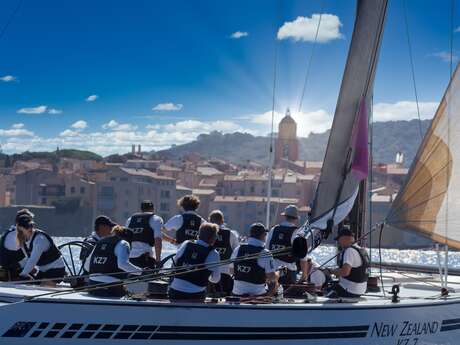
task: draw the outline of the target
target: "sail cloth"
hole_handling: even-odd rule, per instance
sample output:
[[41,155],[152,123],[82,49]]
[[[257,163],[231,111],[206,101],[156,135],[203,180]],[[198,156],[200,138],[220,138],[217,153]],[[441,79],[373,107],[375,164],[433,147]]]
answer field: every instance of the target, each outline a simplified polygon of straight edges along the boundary
[[386,220],[387,223],[400,229],[416,231],[425,235],[437,242],[444,243],[454,248],[460,249],[460,75],[458,64],[451,81],[411,166],[406,182],[393,203]]
[[326,229],[328,220],[333,219],[336,225],[348,215],[352,208],[359,191],[359,182],[367,176],[368,153],[367,148],[368,139],[367,134],[368,112],[370,101],[387,6],[387,0],[358,0],[354,29],[330,135],[321,174],[312,209],[311,226],[320,229]]

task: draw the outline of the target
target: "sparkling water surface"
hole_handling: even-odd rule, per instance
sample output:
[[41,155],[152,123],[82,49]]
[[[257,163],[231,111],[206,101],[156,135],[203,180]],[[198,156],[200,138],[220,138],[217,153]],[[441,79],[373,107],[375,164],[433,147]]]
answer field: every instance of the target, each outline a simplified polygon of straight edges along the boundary
[[[438,267],[437,254],[435,250],[419,249],[402,250],[396,249],[382,249],[382,261],[392,263],[401,263],[412,264],[427,265]],[[320,265],[335,255],[337,249],[333,246],[325,245],[317,248],[311,255]],[[460,268],[460,252],[449,252],[448,262],[449,260],[449,267],[456,268]],[[164,241],[162,255],[163,257],[176,252],[177,247]],[[82,238],[74,237],[55,237],[56,244],[59,245],[72,241],[78,240],[82,240]],[[374,247],[371,251],[372,259],[376,263],[379,259],[379,251]],[[63,250],[62,252],[68,263],[70,263],[70,254],[68,250]],[[73,252],[75,264],[79,264],[78,255],[80,251],[77,250]],[[444,251],[441,251],[441,261],[444,265]],[[331,264],[335,264],[335,260],[331,260]]]

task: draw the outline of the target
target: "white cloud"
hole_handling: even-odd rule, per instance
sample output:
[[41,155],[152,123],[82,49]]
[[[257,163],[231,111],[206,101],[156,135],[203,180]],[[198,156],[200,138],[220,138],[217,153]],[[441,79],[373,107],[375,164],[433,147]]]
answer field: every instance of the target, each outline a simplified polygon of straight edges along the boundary
[[86,129],[88,125],[87,126],[87,122],[83,120],[78,120],[80,121],[77,121],[71,125],[71,127],[78,130],[82,130]]
[[183,104],[175,104],[171,102],[167,102],[169,103],[161,103],[152,108],[152,110],[157,111],[178,111],[182,109],[183,108]]
[[[417,107],[416,102],[410,101],[401,101],[394,103],[380,103],[374,104],[373,111],[373,115],[374,121],[387,121],[406,120],[417,119]],[[438,102],[419,102],[420,115],[421,119],[431,119],[434,115],[436,111],[439,104]]]
[[458,32],[460,32],[460,27],[458,27],[453,31],[457,33]]
[[[310,17],[304,17],[300,16],[290,22],[286,22],[278,29],[277,37],[279,40],[290,39],[294,41],[313,42],[315,37],[320,16],[320,14],[314,14]],[[321,21],[317,39],[317,42],[321,43],[325,43],[335,39],[339,39],[343,37],[343,35],[340,31],[342,24],[338,16],[324,13],[321,17]]]
[[[436,57],[440,59],[445,62],[450,62],[451,58],[450,52],[445,51],[441,51],[439,52],[438,52],[431,54],[431,56]],[[459,58],[456,54],[452,54],[452,61],[455,62],[459,60]]]
[[48,108],[46,105],[41,105],[36,107],[22,108],[17,111],[18,113],[29,114],[41,114],[46,112]]
[[85,100],[88,102],[92,102],[95,101],[100,97],[97,95],[92,95],[88,96]]
[[24,124],[20,123],[16,124],[13,124],[10,129],[0,129],[0,137],[30,137],[34,136],[34,133],[24,128]]
[[0,81],[6,82],[10,82],[17,81],[17,77],[10,75],[6,75],[2,77],[0,77]]
[[63,112],[63,111],[59,109],[52,108],[48,110],[48,113],[51,114],[55,115],[60,114],[64,113]]
[[76,137],[80,134],[79,133],[78,131],[74,131],[69,129],[68,129],[64,130],[64,131],[60,133],[60,137]]
[[117,131],[135,131],[137,128],[137,126],[128,123],[122,124],[114,120],[112,120],[102,125],[102,128],[106,130]]
[[230,38],[237,39],[244,38],[242,37],[247,37],[249,35],[248,32],[237,31],[233,33],[230,36]]

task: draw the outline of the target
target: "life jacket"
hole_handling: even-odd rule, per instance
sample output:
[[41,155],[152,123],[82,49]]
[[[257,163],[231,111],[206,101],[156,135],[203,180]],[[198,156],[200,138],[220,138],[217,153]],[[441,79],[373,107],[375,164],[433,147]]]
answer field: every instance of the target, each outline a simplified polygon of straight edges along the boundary
[[154,234],[149,222],[151,218],[155,215],[149,211],[144,213],[138,213],[133,215],[130,220],[128,227],[133,230],[133,241],[145,243],[150,246],[154,246],[155,242]]
[[[295,226],[290,226],[278,225],[274,227],[272,236],[269,245],[269,250],[272,251],[280,250],[292,247],[291,239],[294,232],[298,228]],[[282,255],[278,255],[274,254],[275,258],[279,260],[287,263],[291,263],[296,262],[296,258],[291,255],[290,252]]]
[[6,269],[10,269],[19,267],[19,263],[25,256],[24,252],[20,248],[17,250],[10,250],[5,247],[6,238],[9,234],[13,233],[16,229],[15,227],[12,227],[0,236],[0,266]]
[[120,273],[121,270],[119,269],[117,261],[117,257],[115,254],[115,246],[123,239],[115,235],[110,236],[106,237],[97,242],[91,256],[89,268],[89,274],[96,274],[113,275],[113,277],[120,279],[124,279],[127,277],[127,273]]
[[217,239],[214,245],[214,249],[219,253],[221,261],[222,260],[226,260],[230,259],[232,252],[232,248],[230,242],[231,229],[225,228],[221,227],[223,228],[220,228],[217,234]]
[[362,261],[362,265],[358,267],[352,267],[349,275],[343,278],[352,282],[356,283],[360,283],[367,282],[368,278],[368,269],[370,264],[370,260],[368,255],[365,249],[359,247],[354,245],[353,245],[348,248],[342,251],[339,260],[339,267],[343,266],[344,255],[345,251],[351,248],[357,251]]
[[44,236],[48,241],[50,245],[48,250],[47,250],[41,254],[40,258],[37,263],[37,266],[42,266],[47,265],[55,261],[61,257],[61,253],[54,243],[53,239],[46,232],[36,229],[30,241],[30,245],[24,244],[24,250],[29,258],[33,250],[35,240],[39,234]]
[[202,218],[196,214],[192,213],[182,213],[183,221],[182,225],[176,232],[176,243],[180,244],[187,240],[195,240],[198,238],[199,228],[202,222]]
[[[175,265],[178,269],[178,267],[183,267],[183,269],[179,269],[178,272],[187,272],[177,275],[177,278],[187,281],[195,285],[202,287],[207,287],[209,278],[212,273],[212,271],[208,269],[202,269],[206,266],[202,264],[204,264],[208,256],[213,249],[211,246],[206,247],[191,241],[186,244],[186,246],[182,256],[176,261]],[[192,266],[189,273],[187,268],[187,266]]]
[[[242,281],[258,285],[265,284],[266,280],[266,276],[265,269],[259,266],[257,262],[257,257],[251,259],[245,260],[239,260],[234,263],[234,274],[235,280]],[[238,248],[237,258],[241,258],[247,256],[253,256],[261,253],[264,248],[247,244],[243,244]]]

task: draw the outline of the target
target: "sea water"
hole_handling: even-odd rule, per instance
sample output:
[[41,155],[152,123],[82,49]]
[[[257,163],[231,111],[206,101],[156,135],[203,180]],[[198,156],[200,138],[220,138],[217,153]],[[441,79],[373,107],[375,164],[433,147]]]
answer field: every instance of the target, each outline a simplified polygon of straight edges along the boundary
[[[410,249],[412,250],[386,249],[381,249],[382,262],[395,263],[417,264],[437,267],[437,252],[433,250]],[[336,247],[329,245],[317,247],[311,255],[314,260],[321,264],[327,261],[336,254]],[[449,262],[449,267],[456,268],[460,268],[460,252],[450,252],[448,260]],[[177,247],[169,243],[165,242],[163,244],[162,257],[167,256],[177,251]],[[55,237],[56,244],[59,245],[72,241],[82,240],[82,238],[72,237]],[[379,262],[379,251],[375,248],[371,250],[372,262]],[[73,255],[75,264],[79,266],[78,254],[79,256],[79,249],[73,248]],[[70,252],[66,249],[62,249],[62,253],[68,263],[70,263]],[[441,250],[441,261],[444,265],[444,252]],[[335,264],[335,260],[331,260],[330,264]]]

